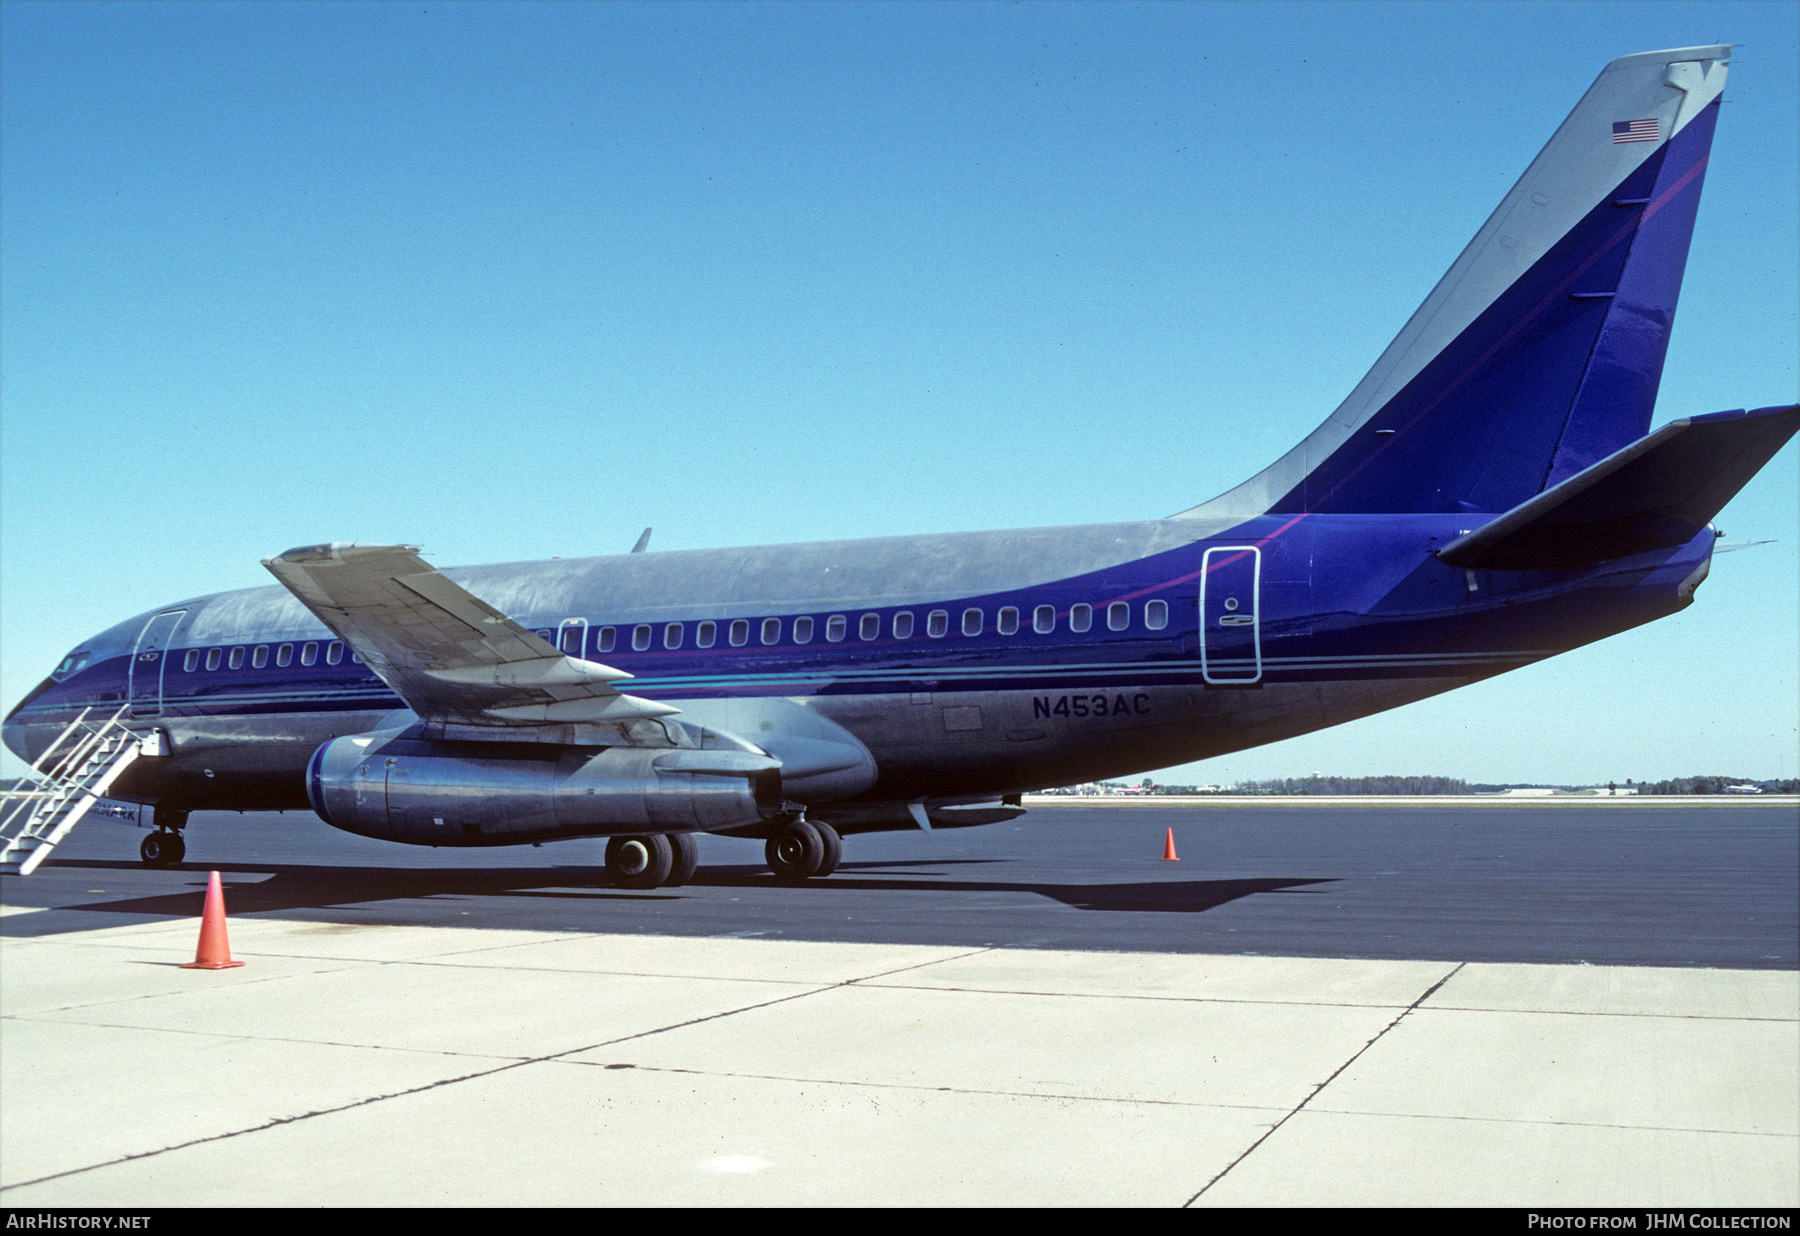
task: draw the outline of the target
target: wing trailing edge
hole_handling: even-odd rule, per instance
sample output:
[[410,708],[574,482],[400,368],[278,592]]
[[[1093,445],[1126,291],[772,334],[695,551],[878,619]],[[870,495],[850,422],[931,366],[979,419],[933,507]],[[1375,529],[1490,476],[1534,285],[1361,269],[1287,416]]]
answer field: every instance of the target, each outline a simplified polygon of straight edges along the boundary
[[627,722],[677,713],[673,706],[620,693],[612,684],[632,676],[620,670],[570,657],[426,564],[412,546],[337,543],[296,548],[262,564],[360,657],[423,721],[496,728]]

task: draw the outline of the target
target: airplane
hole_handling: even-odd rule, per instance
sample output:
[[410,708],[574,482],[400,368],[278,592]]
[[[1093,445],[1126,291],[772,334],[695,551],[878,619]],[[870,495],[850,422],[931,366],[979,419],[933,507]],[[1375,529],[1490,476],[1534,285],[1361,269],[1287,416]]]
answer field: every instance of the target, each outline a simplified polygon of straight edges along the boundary
[[[1684,609],[1716,552],[1713,517],[1800,428],[1800,405],[1695,414],[1649,430],[1731,51],[1721,44],[1630,55],[1607,66],[1363,380],[1315,431],[1268,467],[1217,498],[1164,518],[1092,525],[669,552],[616,555],[435,570],[410,546],[336,542],[293,549],[265,561],[277,584],[179,600],[133,616],[81,642],[3,721],[4,745],[37,766],[41,800],[63,782],[154,809],[140,857],[154,866],[181,861],[190,812],[311,809],[337,829],[412,845],[487,846],[606,836],[606,876],[625,889],[680,885],[694,877],[699,832],[763,839],[770,869],[789,882],[829,876],[848,834],[982,825],[1020,816],[1022,793],[1193,762],[1349,721],[1522,667]],[[50,820],[6,856],[55,842]]]

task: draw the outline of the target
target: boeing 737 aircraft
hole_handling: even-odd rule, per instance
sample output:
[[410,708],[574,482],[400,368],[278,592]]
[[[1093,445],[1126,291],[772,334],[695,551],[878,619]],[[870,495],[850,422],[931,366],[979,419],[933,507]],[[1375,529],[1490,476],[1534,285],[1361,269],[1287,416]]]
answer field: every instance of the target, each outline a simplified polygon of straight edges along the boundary
[[1685,608],[1709,571],[1716,513],[1800,428],[1800,407],[1711,412],[1648,432],[1726,75],[1726,45],[1637,54],[1611,62],[1363,380],[1313,434],[1230,492],[1167,518],[1099,525],[597,557],[434,570],[410,546],[334,543],[292,549],[265,562],[279,584],[172,601],[84,640],[4,721],[4,744],[39,768],[40,789],[18,808],[5,857],[27,872],[98,793],[155,807],[144,860],[179,861],[190,811],[305,808],[342,830],[416,845],[487,846],[606,835],[610,878],[631,889],[679,883],[693,876],[699,831],[763,838],[775,873],[790,880],[829,875],[846,833],[983,824],[1018,816],[1023,792],[1203,759],[1352,720],[1538,661]]

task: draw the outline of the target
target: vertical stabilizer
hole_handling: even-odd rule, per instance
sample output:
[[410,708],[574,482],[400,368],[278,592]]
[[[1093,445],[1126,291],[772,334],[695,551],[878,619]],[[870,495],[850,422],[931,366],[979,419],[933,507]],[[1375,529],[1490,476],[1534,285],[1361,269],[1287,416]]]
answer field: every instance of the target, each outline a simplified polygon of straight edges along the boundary
[[1262,473],[1179,517],[1246,517],[1260,513],[1502,512],[1640,437],[1648,430],[1725,79],[1728,45],[1635,54],[1609,64],[1451,268],[1343,404],[1309,437]]

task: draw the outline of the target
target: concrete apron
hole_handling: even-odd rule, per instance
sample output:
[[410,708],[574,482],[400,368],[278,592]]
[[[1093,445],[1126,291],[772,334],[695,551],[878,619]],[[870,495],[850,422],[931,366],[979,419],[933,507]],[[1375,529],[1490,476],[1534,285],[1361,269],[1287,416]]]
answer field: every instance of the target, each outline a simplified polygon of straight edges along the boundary
[[1294,1205],[1793,1206],[1800,1203],[1800,974],[1779,972],[1067,952],[297,923],[244,917],[230,921],[236,971],[190,971],[195,923],[153,924],[0,942],[0,1202],[10,1206],[349,1205]]

